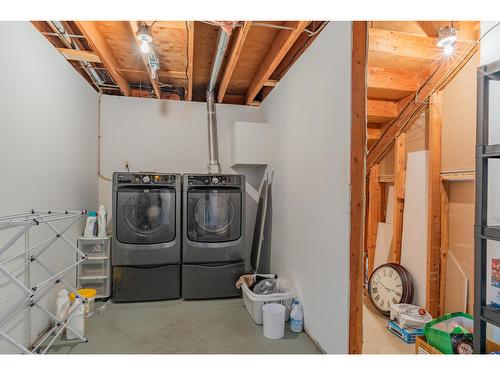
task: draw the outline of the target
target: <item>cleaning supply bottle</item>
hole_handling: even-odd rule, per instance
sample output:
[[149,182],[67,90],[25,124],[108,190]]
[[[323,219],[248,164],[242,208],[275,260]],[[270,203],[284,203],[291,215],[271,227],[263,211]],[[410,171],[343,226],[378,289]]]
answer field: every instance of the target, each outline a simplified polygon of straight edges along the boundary
[[85,330],[84,306],[80,297],[76,296],[74,301],[71,306],[68,314],[69,318],[67,326],[73,329],[73,332],[69,329],[66,330],[66,339],[69,340],[78,339],[79,337],[75,335],[74,331],[75,331],[82,336],[84,336]]
[[300,333],[303,329],[303,311],[302,306],[298,299],[294,299],[291,312],[290,315],[290,328],[292,332]]
[[71,303],[69,297],[68,292],[66,289],[63,289],[59,290],[58,295],[56,302],[56,316],[59,320],[63,321],[65,320],[70,308]]
[[97,213],[94,211],[90,211],[87,216],[86,225],[84,230],[83,237],[88,238],[96,237],[97,235]]
[[99,238],[103,238],[107,236],[107,213],[104,206],[100,204],[98,211],[97,217],[98,227],[98,236]]

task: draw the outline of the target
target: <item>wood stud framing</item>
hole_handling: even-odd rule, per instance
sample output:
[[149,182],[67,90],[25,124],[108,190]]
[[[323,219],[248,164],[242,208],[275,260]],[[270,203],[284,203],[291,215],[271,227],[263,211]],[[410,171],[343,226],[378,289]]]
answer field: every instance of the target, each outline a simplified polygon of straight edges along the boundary
[[440,262],[439,301],[439,315],[445,314],[445,309],[446,295],[445,297],[446,287],[447,259],[449,247],[449,182],[442,179],[440,186],[440,220],[441,218],[440,227]]
[[82,33],[110,74],[125,96],[130,96],[131,92],[128,81],[119,71],[120,66],[95,22],[89,21],[74,21]]
[[270,50],[266,56],[259,69],[253,78],[247,91],[245,98],[245,104],[248,105],[253,102],[255,98],[266,82],[270,77],[297,39],[302,33],[309,23],[309,21],[298,21],[294,23],[293,30],[281,30],[272,45]]
[[432,316],[439,316],[440,282],[440,263],[441,241],[440,237],[441,231],[441,127],[441,115],[442,91],[432,93],[430,100],[429,109],[429,126],[428,143],[429,149],[428,182],[428,198],[427,265],[426,308]]
[[87,51],[78,50],[67,48],[57,48],[58,51],[68,60],[81,61],[85,61],[97,63],[100,63],[101,61],[98,55],[93,52]]
[[351,156],[350,173],[351,195],[350,210],[351,214],[350,229],[350,286],[349,291],[350,295],[349,316],[349,354],[362,354],[363,321],[362,317],[363,299],[362,287],[363,283],[363,248],[364,242],[363,238],[364,232],[365,174],[366,124],[366,73],[367,51],[367,22],[355,21],[352,25],[352,86],[351,103],[352,107],[351,126]]
[[187,67],[187,74],[188,86],[187,91],[186,100],[190,101],[192,100],[193,82],[194,58],[194,32],[195,28],[194,25],[194,21],[187,21],[188,46]]
[[368,206],[366,240],[366,244],[368,259],[368,273],[370,276],[373,270],[378,224],[382,218],[382,188],[379,179],[379,165],[375,164],[370,171],[368,182]]
[[390,256],[391,261],[399,264],[401,259],[402,234],[403,226],[403,218],[406,174],[406,134],[402,133],[394,142],[394,204],[393,227],[393,237]]
[[404,109],[400,114],[388,127],[373,149],[371,149],[367,157],[367,166],[370,167],[382,157],[389,148],[394,140],[400,133],[404,131],[413,118],[427,101],[432,93],[445,86],[460,70],[473,55],[477,49],[477,44],[471,43],[457,52],[457,57],[453,57],[448,59],[443,60],[429,79],[420,89],[418,100],[412,100]]
[[227,89],[235,68],[240,56],[242,49],[251,27],[251,21],[244,22],[242,27],[238,29],[236,39],[229,56],[229,59],[221,79],[218,92],[218,97],[217,99],[219,103],[222,103]]

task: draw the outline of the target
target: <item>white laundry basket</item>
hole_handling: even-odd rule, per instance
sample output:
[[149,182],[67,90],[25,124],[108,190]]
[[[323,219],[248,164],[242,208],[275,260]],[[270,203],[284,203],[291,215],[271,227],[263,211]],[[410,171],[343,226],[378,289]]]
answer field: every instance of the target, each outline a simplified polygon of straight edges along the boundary
[[263,295],[255,294],[248,288],[246,284],[243,284],[241,288],[242,289],[243,301],[247,310],[252,317],[256,324],[263,325],[263,315],[262,308],[264,304],[271,303],[278,303],[285,306],[285,322],[289,319],[290,312],[293,304],[293,299],[297,297],[295,289],[291,287],[286,291],[288,292]]

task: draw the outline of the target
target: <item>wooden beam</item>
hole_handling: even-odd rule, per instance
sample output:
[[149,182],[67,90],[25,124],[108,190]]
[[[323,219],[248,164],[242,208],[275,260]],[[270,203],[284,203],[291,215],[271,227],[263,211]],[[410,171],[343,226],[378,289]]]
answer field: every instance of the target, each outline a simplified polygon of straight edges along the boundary
[[431,94],[436,91],[443,88],[460,70],[472,57],[478,49],[477,43],[471,43],[463,50],[457,49],[457,57],[443,58],[439,65],[426,83],[420,88],[418,100],[412,100],[402,111],[396,120],[390,124],[375,146],[369,152],[367,158],[367,168],[371,167],[374,163],[381,159],[391,146],[395,138],[404,131],[413,118],[426,103]]
[[398,115],[398,102],[369,99],[368,102],[368,123],[381,123],[389,121],[395,119]]
[[192,100],[193,82],[194,58],[194,21],[187,21],[188,45],[188,52],[187,61],[188,65],[187,72],[187,76],[188,84],[186,100],[190,101]]
[[238,29],[236,39],[231,50],[228,61],[220,82],[218,94],[218,102],[222,103],[228,86],[238,61],[246,39],[250,30],[252,22],[250,21],[244,22],[242,27]]
[[428,37],[436,37],[438,36],[439,22],[435,21],[416,21]]
[[137,47],[145,68],[146,69],[146,73],[152,85],[155,94],[158,99],[161,99],[161,91],[159,87],[157,78],[152,79],[148,61],[146,54],[140,52],[140,48],[141,42],[137,39],[136,35],[138,30],[138,21],[128,21],[132,35],[132,37],[136,43]]
[[449,247],[449,182],[445,181],[441,181],[441,204],[440,208],[441,212],[440,216],[441,220],[440,230],[441,232],[440,249],[440,285],[439,290],[440,294],[439,303],[439,315],[445,314],[446,288],[447,259]]
[[404,199],[405,195],[406,165],[406,134],[402,133],[394,142],[394,208],[393,223],[393,238],[391,246],[391,251],[390,258],[392,262],[399,264],[401,259],[402,232],[403,226]]
[[117,84],[125,96],[130,96],[131,91],[127,79],[116,69],[120,68],[119,64],[109,47],[106,41],[98,27],[96,21],[74,21],[87,41],[95,52],[97,54],[111,76]]
[[370,276],[373,271],[378,226],[378,224],[381,220],[381,185],[379,181],[379,164],[375,164],[370,170],[368,188],[368,206],[366,244],[368,256],[368,275]]
[[349,293],[350,297],[349,314],[349,354],[362,354],[363,322],[363,253],[364,237],[365,171],[366,127],[367,122],[366,115],[366,77],[367,55],[367,21],[354,21],[352,27],[351,108],[351,143],[350,176],[351,195],[350,210],[351,215],[350,222],[350,280]]
[[437,59],[442,55],[442,51],[440,47],[436,46],[436,39],[425,36],[388,30],[372,28],[369,32],[369,42],[370,54],[381,53],[401,57],[432,61]]
[[[318,32],[310,37],[310,34],[302,33],[293,45],[272,74],[272,78],[279,80],[284,76],[289,69],[302,54],[310,45],[320,34],[328,21],[311,21],[307,28],[312,31],[316,31]],[[321,28],[321,30],[317,30]]]
[[437,91],[431,95],[429,107],[428,134],[429,156],[428,169],[428,214],[427,247],[426,307],[427,311],[433,316],[439,316],[440,280],[441,237],[441,210],[440,206],[441,200],[441,121],[442,91]]
[[274,80],[270,79],[268,80],[264,83],[264,87],[273,87],[277,86],[278,82],[278,80]]
[[78,50],[67,48],[57,48],[57,49],[67,60],[80,61],[85,61],[97,63],[101,63],[101,61],[98,55],[93,52],[89,51]]
[[372,67],[368,67],[368,95],[369,97],[393,100],[397,100],[407,96],[417,91],[419,87],[419,82],[418,75],[413,72],[399,70],[395,69]]
[[372,128],[368,128],[367,130],[368,140],[377,140],[380,138],[381,130],[382,129]]
[[292,23],[293,30],[280,30],[269,51],[263,61],[259,69],[253,78],[246,93],[245,103],[250,104],[254,99],[262,88],[265,82],[269,79],[276,68],[282,60],[306,27],[310,21],[298,21]]

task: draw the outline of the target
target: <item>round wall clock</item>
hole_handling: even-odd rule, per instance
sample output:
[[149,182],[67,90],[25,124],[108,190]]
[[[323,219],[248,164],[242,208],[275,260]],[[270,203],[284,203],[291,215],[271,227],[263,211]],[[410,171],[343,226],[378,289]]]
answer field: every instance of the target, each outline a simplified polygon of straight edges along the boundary
[[368,294],[371,301],[378,311],[385,315],[390,316],[390,307],[395,304],[407,303],[411,303],[413,299],[413,286],[411,277],[407,270],[395,263],[389,263],[380,266],[372,272],[368,284]]

